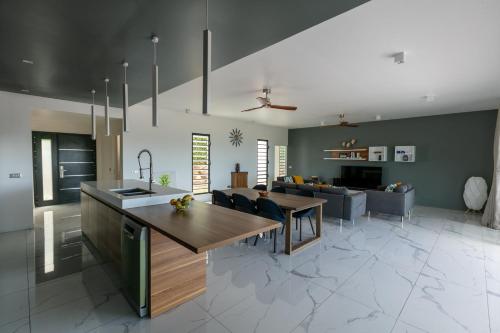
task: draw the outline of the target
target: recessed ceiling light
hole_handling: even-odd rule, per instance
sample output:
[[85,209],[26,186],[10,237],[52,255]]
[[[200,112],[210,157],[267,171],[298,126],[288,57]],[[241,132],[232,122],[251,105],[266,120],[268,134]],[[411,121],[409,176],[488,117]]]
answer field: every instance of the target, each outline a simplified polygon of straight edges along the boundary
[[381,115],[376,115],[375,119],[378,121],[382,119]]
[[30,93],[30,90],[28,89],[22,89],[21,92],[26,93]]
[[406,60],[406,52],[402,51],[402,52],[395,53],[393,56],[394,58],[394,62],[397,64],[404,64]]
[[33,65],[34,63],[34,61],[26,59],[22,59],[22,61],[23,63]]

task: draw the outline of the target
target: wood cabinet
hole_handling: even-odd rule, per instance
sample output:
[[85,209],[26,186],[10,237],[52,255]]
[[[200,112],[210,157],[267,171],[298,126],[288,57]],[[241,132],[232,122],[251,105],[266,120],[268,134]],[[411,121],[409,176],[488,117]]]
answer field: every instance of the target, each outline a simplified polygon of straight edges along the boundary
[[248,172],[231,172],[231,188],[247,188],[248,186]]
[[104,260],[113,262],[119,267],[121,263],[121,222],[122,214],[114,209],[93,198],[85,193],[81,192],[81,210],[82,232],[92,244],[97,249]]

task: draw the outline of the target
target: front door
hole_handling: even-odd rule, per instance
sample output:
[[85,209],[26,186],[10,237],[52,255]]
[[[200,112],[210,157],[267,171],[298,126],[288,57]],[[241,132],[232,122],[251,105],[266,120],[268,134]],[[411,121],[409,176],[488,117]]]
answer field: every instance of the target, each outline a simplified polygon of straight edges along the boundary
[[96,146],[90,135],[57,133],[37,132],[33,132],[33,158],[35,193],[35,206],[43,206],[74,202],[80,201],[80,181],[96,181]]

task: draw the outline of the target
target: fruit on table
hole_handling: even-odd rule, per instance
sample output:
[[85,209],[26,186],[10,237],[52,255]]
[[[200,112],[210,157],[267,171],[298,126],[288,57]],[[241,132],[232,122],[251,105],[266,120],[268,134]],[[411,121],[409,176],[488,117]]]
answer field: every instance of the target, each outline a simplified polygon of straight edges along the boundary
[[188,194],[181,198],[173,199],[170,200],[170,204],[176,208],[176,210],[184,210],[188,208],[189,208],[190,202],[195,199],[190,195]]

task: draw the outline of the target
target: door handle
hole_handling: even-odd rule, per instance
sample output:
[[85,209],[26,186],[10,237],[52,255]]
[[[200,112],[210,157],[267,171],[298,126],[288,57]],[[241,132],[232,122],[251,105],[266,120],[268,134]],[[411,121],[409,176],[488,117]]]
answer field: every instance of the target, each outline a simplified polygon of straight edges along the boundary
[[64,177],[64,175],[65,171],[68,171],[64,169],[64,167],[65,166],[61,165],[59,167],[59,175],[62,180]]

